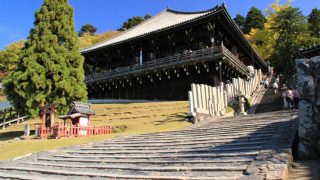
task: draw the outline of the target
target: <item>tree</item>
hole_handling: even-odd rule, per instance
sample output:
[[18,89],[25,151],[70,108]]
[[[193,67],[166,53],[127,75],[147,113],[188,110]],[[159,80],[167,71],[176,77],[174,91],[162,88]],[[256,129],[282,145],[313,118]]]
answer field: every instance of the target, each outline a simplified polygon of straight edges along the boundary
[[67,0],[44,0],[40,9],[35,12],[35,17],[34,28],[31,30],[24,47],[19,58],[19,62],[16,71],[10,74],[10,77],[4,83],[6,95],[10,101],[12,101],[17,111],[24,114],[27,114],[33,117],[39,113],[39,107],[53,102],[57,107],[57,109],[60,114],[64,113],[68,110],[68,106],[74,101],[84,101],[87,97],[86,87],[84,83],[84,72],[83,67],[84,59],[79,50],[79,41],[74,28],[73,13],[73,9],[69,5]]
[[285,8],[277,13],[272,24],[273,31],[278,32],[279,36],[275,42],[275,45],[274,64],[280,73],[281,72],[287,76],[291,77],[295,74],[295,70],[294,61],[297,56],[298,58],[299,49],[302,45],[303,41],[302,37],[308,38],[306,32],[308,32],[304,17],[299,9],[291,7]]
[[309,28],[311,32],[311,35],[316,37],[319,38],[320,38],[320,10],[316,8],[313,8],[311,12],[308,17]]
[[295,73],[295,69],[294,60],[300,56],[299,49],[309,46],[318,42],[320,42],[320,38],[311,37],[307,22],[304,20],[306,19],[298,8],[293,8],[291,5],[291,1],[289,1],[283,5],[280,5],[278,0],[276,3],[272,4],[271,8],[267,10],[266,22],[263,29],[253,28],[250,32],[250,36],[253,40],[253,45],[257,50],[264,60],[270,61],[272,66],[274,66],[277,72],[284,74],[287,79],[292,79]]
[[10,73],[16,70],[17,64],[19,61],[19,56],[21,52],[21,50],[24,45],[24,41],[22,40],[20,41],[14,42],[5,47],[5,49],[6,50],[0,51],[0,72],[1,70],[0,77],[1,79],[5,79],[9,73]]
[[130,18],[125,22],[123,24],[121,28],[117,29],[119,31],[124,31],[133,27],[137,25],[150,18],[152,17],[148,14],[143,17],[139,16],[135,16],[131,18]]
[[251,29],[255,28],[262,29],[265,22],[266,22],[266,18],[265,17],[260,10],[254,7],[251,7],[246,16],[244,25],[243,32],[246,34],[250,32],[251,30]]
[[245,22],[245,17],[239,14],[238,13],[234,19],[233,19],[236,24],[237,24],[241,31],[243,31],[244,26]]
[[84,35],[84,34],[88,34],[93,35],[96,33],[97,29],[97,28],[90,24],[85,24],[87,25],[83,25],[78,33],[79,38],[80,37]]

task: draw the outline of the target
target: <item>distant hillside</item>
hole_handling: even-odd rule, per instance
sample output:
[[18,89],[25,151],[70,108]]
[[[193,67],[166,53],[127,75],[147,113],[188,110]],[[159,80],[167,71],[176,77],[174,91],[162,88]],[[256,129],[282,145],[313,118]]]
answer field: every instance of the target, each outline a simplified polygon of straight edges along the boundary
[[92,35],[88,34],[84,34],[83,36],[79,38],[80,40],[80,47],[82,48],[90,46],[97,43],[114,37],[120,34],[122,32],[116,31],[107,31],[107,32],[100,34]]

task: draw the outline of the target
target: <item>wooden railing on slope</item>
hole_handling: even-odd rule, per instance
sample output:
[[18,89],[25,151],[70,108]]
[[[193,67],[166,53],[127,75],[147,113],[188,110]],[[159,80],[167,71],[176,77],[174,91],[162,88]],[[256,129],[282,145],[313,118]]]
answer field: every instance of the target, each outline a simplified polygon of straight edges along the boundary
[[10,125],[14,123],[19,124],[19,123],[24,121],[29,117],[27,116],[22,116],[24,117],[20,117],[7,121],[4,120],[4,122],[0,124],[0,127],[2,127],[2,129],[5,129],[6,125]]

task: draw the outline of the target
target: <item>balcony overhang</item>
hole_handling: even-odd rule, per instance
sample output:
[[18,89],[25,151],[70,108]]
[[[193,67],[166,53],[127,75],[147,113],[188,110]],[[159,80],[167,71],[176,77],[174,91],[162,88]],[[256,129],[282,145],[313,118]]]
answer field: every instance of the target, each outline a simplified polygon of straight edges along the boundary
[[193,64],[198,63],[202,63],[215,61],[219,61],[232,67],[238,71],[241,75],[245,76],[249,76],[249,72],[245,64],[242,62],[235,56],[226,48],[222,45],[213,47],[194,51],[190,53],[186,53],[165,57],[166,58],[157,59],[139,64],[128,66],[110,70],[96,74],[92,75],[86,76],[85,81],[86,84],[90,84],[96,82],[121,78],[126,77],[135,76],[139,76],[139,75],[157,71],[160,71],[164,69],[170,69],[174,67]]

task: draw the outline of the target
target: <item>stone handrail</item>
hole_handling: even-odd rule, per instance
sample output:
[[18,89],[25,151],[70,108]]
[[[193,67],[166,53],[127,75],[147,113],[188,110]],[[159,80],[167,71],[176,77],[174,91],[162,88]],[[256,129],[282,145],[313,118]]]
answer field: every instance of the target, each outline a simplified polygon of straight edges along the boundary
[[304,159],[316,159],[320,157],[320,70],[320,56],[309,59],[296,59],[297,78],[297,82],[298,90],[300,96],[299,103],[299,123],[298,134],[299,138],[298,153],[299,158]]
[[[250,98],[257,89],[262,79],[262,73],[260,69],[254,71],[254,75],[249,79],[245,80],[240,78],[240,77],[232,79],[232,83],[227,84],[221,83],[220,86],[212,87],[207,85],[199,84],[191,84],[191,91],[188,92],[189,104],[189,115],[195,117],[196,121],[200,120],[200,116],[221,116],[225,114],[225,110],[230,102],[234,101],[235,97],[245,97]],[[245,112],[241,112],[239,113],[245,114]]]

